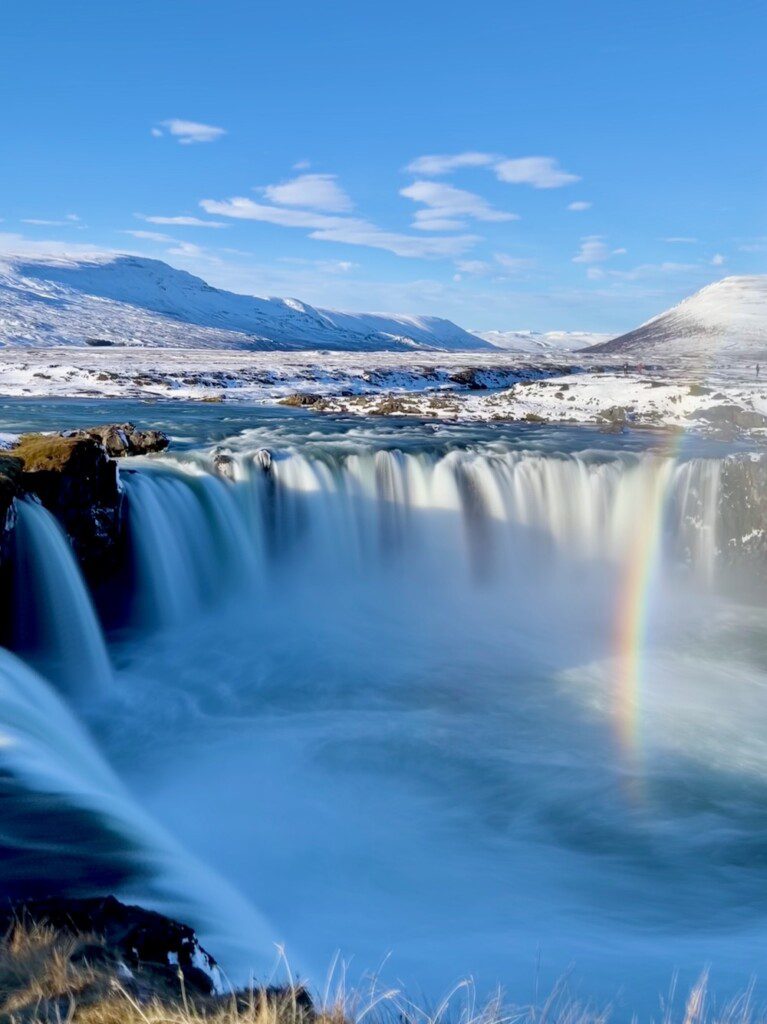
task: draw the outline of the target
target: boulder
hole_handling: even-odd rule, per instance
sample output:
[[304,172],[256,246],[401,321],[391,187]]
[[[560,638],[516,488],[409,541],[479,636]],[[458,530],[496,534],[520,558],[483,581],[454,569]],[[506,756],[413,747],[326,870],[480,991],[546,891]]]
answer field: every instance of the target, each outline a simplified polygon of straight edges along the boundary
[[131,422],[119,424],[105,424],[67,432],[65,436],[76,438],[88,438],[99,442],[111,457],[121,457],[148,454],[165,450],[169,444],[169,437],[159,430],[138,428]]
[[121,533],[121,494],[118,483],[116,464],[110,459],[101,443],[89,437],[54,435],[28,434],[23,436],[9,454],[20,466],[21,471],[17,479],[20,490],[34,495],[56,517],[71,540],[76,554],[86,573],[93,579],[103,578],[110,573],[117,563]]

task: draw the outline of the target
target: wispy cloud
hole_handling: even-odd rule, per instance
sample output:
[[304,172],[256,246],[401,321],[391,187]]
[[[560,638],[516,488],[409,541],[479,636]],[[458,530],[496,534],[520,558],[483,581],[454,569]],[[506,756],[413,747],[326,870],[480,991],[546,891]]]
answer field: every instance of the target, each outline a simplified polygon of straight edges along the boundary
[[138,239],[162,243],[171,243],[177,241],[173,238],[163,233],[145,230],[129,230],[122,231],[122,233],[132,236]]
[[460,260],[456,262],[456,268],[459,273],[471,276],[484,276],[493,271],[493,264],[487,261],[479,260]]
[[720,253],[716,253],[711,260],[711,265],[716,266],[723,266],[726,262],[726,257]]
[[262,204],[245,197],[235,197],[225,200],[204,199],[200,204],[206,212],[215,215],[308,230],[312,239],[383,249],[406,258],[430,258],[458,256],[476,243],[477,237],[470,235],[430,237],[426,238],[387,231],[362,218],[338,216],[316,211]]
[[658,264],[646,263],[627,270],[607,269],[599,267],[589,267],[588,276],[593,280],[609,278],[619,281],[634,282],[668,276],[695,273],[700,274],[704,268],[702,264],[681,263],[672,261],[666,261]]
[[498,210],[493,207],[483,198],[476,194],[444,183],[425,180],[419,180],[404,188],[399,192],[403,196],[425,205],[427,209],[417,211],[413,226],[422,230],[438,231],[459,229],[463,227],[463,217],[486,222],[506,222],[520,219],[517,214]]
[[581,180],[579,176],[563,170],[554,158],[538,156],[504,160],[494,166],[495,172],[500,181],[516,184],[526,184],[538,189],[550,189],[559,188]]
[[581,245],[579,251],[573,258],[573,262],[577,263],[590,264],[602,262],[608,259],[611,255],[611,251],[603,236],[596,235],[584,236],[581,241]]
[[568,211],[577,212],[581,212],[589,210],[593,204],[589,201],[575,201],[568,204],[567,209]]
[[337,176],[330,174],[304,174],[285,182],[267,186],[262,190],[264,195],[270,202],[280,205],[296,206],[336,213],[345,213],[353,210],[353,202],[337,181]]
[[679,236],[673,236],[662,239],[667,243],[674,244],[698,244],[698,239],[693,237]]
[[452,155],[429,155],[420,157],[411,162],[405,170],[430,177],[443,175],[462,168],[485,167],[492,170],[500,181],[515,184],[525,184],[537,189],[549,189],[558,188],[579,181],[580,177],[563,169],[555,158],[547,156],[530,156],[511,158],[480,152],[470,151]]
[[135,217],[148,223],[173,226],[186,226],[208,228],[224,228],[229,225],[219,221],[205,220],[199,217],[186,215],[172,216],[146,215],[136,213]]
[[457,155],[425,155],[414,160],[404,169],[409,173],[430,176],[439,176],[461,168],[489,166],[497,162],[500,158],[491,154],[479,152],[465,152]]
[[79,216],[75,214],[66,214],[63,219],[26,218],[22,218],[20,222],[28,225],[37,226],[70,227],[80,222]]
[[504,253],[495,253],[494,258],[497,264],[505,270],[509,274],[517,274],[534,266],[534,261],[528,258],[520,257],[514,257]]
[[152,129],[152,135],[156,137],[162,137],[167,134],[175,138],[179,143],[184,145],[213,142],[217,140],[226,134],[226,130],[220,127],[197,122],[179,119],[169,119],[163,121]]

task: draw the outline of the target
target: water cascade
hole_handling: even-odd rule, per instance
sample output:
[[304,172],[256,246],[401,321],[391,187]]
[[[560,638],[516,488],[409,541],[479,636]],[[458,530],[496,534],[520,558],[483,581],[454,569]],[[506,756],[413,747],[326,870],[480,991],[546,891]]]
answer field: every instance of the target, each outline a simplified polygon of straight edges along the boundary
[[55,518],[40,505],[31,501],[18,502],[18,519],[15,531],[15,561],[12,603],[12,632],[15,649],[26,653],[70,694],[80,697],[103,694],[110,684],[112,671],[103,634],[92,602],[69,543]]

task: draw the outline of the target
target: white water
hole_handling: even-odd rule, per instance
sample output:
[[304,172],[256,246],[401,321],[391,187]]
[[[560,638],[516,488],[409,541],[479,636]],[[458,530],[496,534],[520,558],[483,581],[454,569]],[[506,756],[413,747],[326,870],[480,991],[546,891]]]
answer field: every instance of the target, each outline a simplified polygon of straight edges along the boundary
[[[229,880],[274,923],[275,936],[312,966],[316,982],[337,948],[367,969],[392,950],[392,975],[434,996],[468,973],[486,990],[500,981],[521,1002],[569,969],[584,996],[610,999],[623,989],[626,1007],[652,1007],[677,967],[687,981],[709,961],[724,991],[745,985],[766,952],[763,850],[767,733],[767,644],[760,618],[717,594],[721,543],[720,460],[621,454],[538,455],[491,445],[439,453],[379,451],[358,445],[295,448],[276,455],[267,471],[258,451],[235,452],[231,482],[213,477],[208,455],[161,459],[122,475],[131,507],[135,586],[134,622],[143,627],[115,646],[116,692],[91,721],[137,801],[198,857]],[[618,748],[613,717],[615,687],[622,677],[614,646],[617,610],[634,544],[654,515],[660,515],[663,541],[650,614],[638,718],[638,751]],[[221,907],[232,937],[244,939],[234,900]],[[168,905],[195,886],[184,870]],[[83,802],[79,781],[68,789],[73,804]],[[252,953],[263,964],[263,934]],[[219,939],[210,949],[227,963]],[[160,867],[149,874],[170,884]]]
[[13,608],[16,645],[21,649],[30,648],[38,654],[41,666],[71,694],[81,697],[101,695],[110,687],[112,671],[104,638],[89,594],[73,555],[68,540],[53,516],[37,503],[26,501],[17,503],[16,545]]

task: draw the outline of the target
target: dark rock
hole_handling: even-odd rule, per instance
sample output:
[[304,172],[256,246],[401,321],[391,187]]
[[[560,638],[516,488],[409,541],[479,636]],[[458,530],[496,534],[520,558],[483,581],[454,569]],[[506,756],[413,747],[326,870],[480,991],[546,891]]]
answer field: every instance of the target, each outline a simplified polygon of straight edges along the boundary
[[121,494],[118,484],[116,466],[99,442],[88,437],[30,434],[21,436],[18,445],[8,453],[21,464],[21,473],[18,479],[21,491],[35,495],[46,508],[54,514],[70,538],[77,556],[87,574],[94,579],[102,578],[114,568],[117,559],[121,532]]
[[628,420],[628,411],[625,407],[616,405],[603,410],[599,414],[599,419],[614,426],[625,426]]
[[121,424],[109,424],[80,429],[69,432],[65,436],[79,438],[88,438],[98,441],[112,458],[147,454],[165,450],[169,444],[168,436],[159,430],[137,428],[134,424],[129,422]]
[[228,453],[216,450],[212,453],[212,463],[218,475],[225,479],[232,481],[235,479],[235,471],[236,463],[234,457]]
[[700,420],[715,426],[731,426],[740,429],[763,428],[767,427],[767,417],[752,410],[745,410],[735,404],[713,406],[707,409],[697,410],[690,415],[691,419]]
[[313,406],[322,401],[322,396],[314,393],[296,393],[287,396],[280,400],[279,404],[291,407],[308,407]]
[[0,566],[5,563],[10,553],[12,530],[15,523],[14,498],[21,495],[21,478],[23,465],[21,461],[11,456],[0,455]]
[[41,899],[9,906],[0,910],[0,933],[12,933],[14,928],[32,925],[48,925],[57,931],[77,936],[95,936],[103,941],[103,945],[89,941],[77,948],[74,955],[80,959],[105,963],[111,960],[125,964],[131,970],[139,969],[150,978],[164,982],[171,988],[178,988],[178,972],[182,971],[185,985],[191,994],[212,995],[220,987],[220,977],[215,959],[202,948],[193,929],[154,912],[123,904],[112,896],[80,899],[64,898]]
[[271,453],[268,449],[262,448],[257,451],[254,456],[254,462],[261,467],[264,472],[267,472],[271,470],[273,460]]
[[452,382],[457,384],[470,390],[487,390],[487,385],[478,378],[478,370],[472,368],[468,368],[456,372],[450,375],[448,379]]

